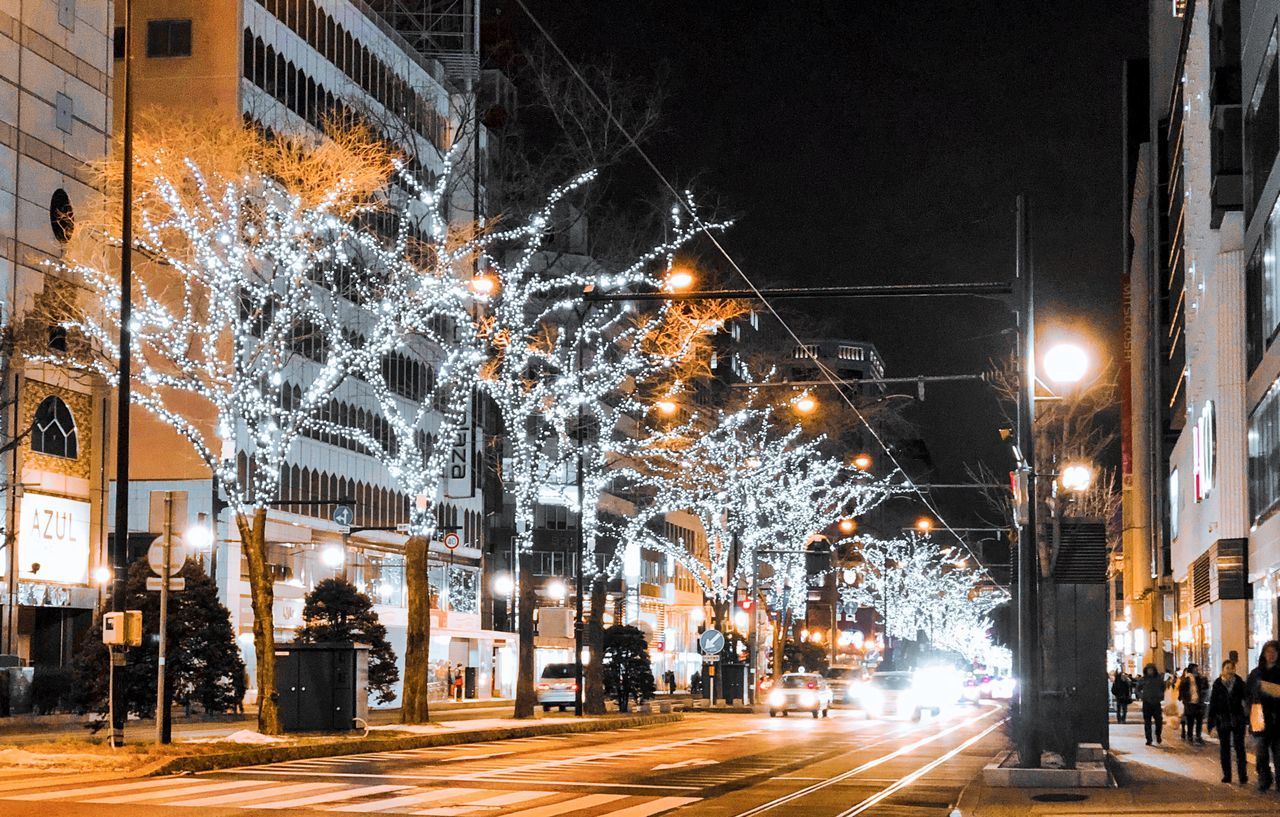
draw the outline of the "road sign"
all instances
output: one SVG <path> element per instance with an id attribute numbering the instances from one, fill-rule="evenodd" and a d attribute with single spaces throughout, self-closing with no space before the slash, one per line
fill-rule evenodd
<path id="1" fill-rule="evenodd" d="M 460 546 L 461 542 L 460 536 L 455 531 L 444 534 L 443 541 L 444 546 L 450 550 L 453 550 Z"/>
<path id="2" fill-rule="evenodd" d="M 354 511 L 351 505 L 339 503 L 334 506 L 331 516 L 331 520 L 336 524 L 342 527 L 349 527 L 353 524 L 354 518 Z"/>
<path id="3" fill-rule="evenodd" d="M 159 577 L 147 577 L 146 582 L 146 590 L 154 592 L 162 590 L 162 579 Z M 171 592 L 183 591 L 185 587 L 185 578 L 181 577 L 174 577 L 170 579 L 169 588 Z"/>
<path id="4" fill-rule="evenodd" d="M 701 656 L 704 664 L 712 664 L 717 663 L 720 659 L 720 654 L 705 654 Z"/>
<path id="5" fill-rule="evenodd" d="M 150 546 L 147 555 L 148 562 L 153 572 L 160 576 L 164 571 L 164 536 L 156 538 Z M 176 537 L 172 537 L 170 548 L 169 567 L 169 572 L 174 575 L 180 571 L 187 557 L 187 552 L 182 540 Z"/>
<path id="6" fill-rule="evenodd" d="M 700 636 L 698 641 L 701 651 L 706 655 L 718 655 L 722 650 L 725 644 L 725 638 L 723 634 L 717 630 L 713 629 L 705 630 Z"/>

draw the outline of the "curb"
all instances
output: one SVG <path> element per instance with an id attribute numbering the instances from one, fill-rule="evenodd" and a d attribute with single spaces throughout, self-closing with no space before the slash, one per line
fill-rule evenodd
<path id="1" fill-rule="evenodd" d="M 451 733 L 383 738 L 369 737 L 330 742 L 289 746 L 259 746 L 237 751 L 206 755 L 191 755 L 163 759 L 135 776 L 145 776 L 212 771 L 230 768 L 304 759 L 445 746 L 539 736 L 607 731 L 623 728 L 657 726 L 684 720 L 681 714 L 658 714 L 642 716 L 605 717 L 590 721 L 573 721 L 476 730 L 463 730 Z"/>

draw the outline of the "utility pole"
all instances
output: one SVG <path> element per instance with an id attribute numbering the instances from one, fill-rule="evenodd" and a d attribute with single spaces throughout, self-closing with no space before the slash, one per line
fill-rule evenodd
<path id="1" fill-rule="evenodd" d="M 131 350 L 132 209 L 133 173 L 132 1 L 124 0 L 124 77 L 121 211 L 120 322 L 117 403 L 115 523 L 110 558 L 112 577 L 111 608 L 113 612 L 124 612 L 128 561 L 129 461 Z M 124 683 L 114 683 L 116 668 L 125 664 L 127 648 L 111 652 L 110 671 L 111 677 L 109 703 L 111 728 L 110 745 L 117 748 L 123 746 L 126 709 Z"/>
<path id="2" fill-rule="evenodd" d="M 155 728 L 156 732 L 155 743 L 166 744 L 170 742 L 168 702 L 166 692 L 167 623 L 171 572 L 172 542 L 172 513 L 173 491 L 164 491 L 163 550 L 159 610 Z"/>
<path id="3" fill-rule="evenodd" d="M 1018 312 L 1019 348 L 1022 382 L 1019 391 L 1018 421 L 1018 442 L 1026 475 L 1027 509 L 1025 521 L 1019 530 L 1017 590 L 1018 629 L 1019 707 L 1021 726 L 1018 742 L 1019 764 L 1025 768 L 1038 768 L 1040 764 L 1039 726 L 1040 662 L 1038 598 L 1039 567 L 1036 543 L 1037 529 L 1036 462 L 1034 431 L 1035 382 L 1034 294 L 1027 207 L 1024 196 L 1020 194 L 1017 198 L 1016 246 L 1016 272 L 1020 302 Z"/>

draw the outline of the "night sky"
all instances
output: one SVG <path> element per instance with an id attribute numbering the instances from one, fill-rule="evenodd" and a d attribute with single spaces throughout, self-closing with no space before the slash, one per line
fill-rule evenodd
<path id="1" fill-rule="evenodd" d="M 1035 0 L 881 2 L 842 0 L 763 3 L 719 0 L 526 0 L 562 47 L 576 59 L 614 62 L 629 75 L 666 77 L 666 130 L 646 148 L 656 163 L 675 180 L 697 179 L 699 188 L 713 191 L 739 219 L 724 243 L 757 283 L 826 284 L 1009 280 L 1013 271 L 1014 196 L 1024 191 L 1031 202 L 1039 336 L 1066 328 L 1085 334 L 1107 360 L 1119 355 L 1123 212 L 1120 117 L 1122 61 L 1145 54 L 1146 3 L 1130 0 L 1064 3 Z M 834 335 L 877 343 L 892 377 L 979 371 L 989 359 L 1007 354 L 1009 314 L 1001 303 L 968 299 L 788 303 L 785 310 L 830 328 Z M 995 431 L 1000 423 L 994 399 L 978 385 L 938 385 L 910 415 L 921 427 L 943 481 L 963 481 L 963 463 L 984 459 L 1001 473 L 1011 465 Z M 514 2 L 495 3 L 520 39 L 538 37 Z M 961 497 L 952 497 L 952 524 L 964 524 Z"/>

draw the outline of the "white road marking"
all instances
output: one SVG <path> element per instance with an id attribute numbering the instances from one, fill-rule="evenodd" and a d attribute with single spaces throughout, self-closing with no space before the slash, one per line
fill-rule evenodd
<path id="1" fill-rule="evenodd" d="M 445 802 L 483 793 L 484 789 L 462 788 L 438 788 L 378 801 L 330 807 L 326 811 L 367 813 L 383 811 L 430 802 Z"/>
<path id="2" fill-rule="evenodd" d="M 171 789 L 160 789 L 101 798 L 90 799 L 79 801 L 84 803 L 113 804 L 139 802 L 147 800 L 160 800 L 173 797 L 176 793 Z M 244 788 L 262 785 L 262 781 L 254 780 L 246 781 L 222 781 L 212 782 L 202 785 L 183 788 L 180 793 L 184 797 L 199 793 L 205 793 L 213 791 L 223 791 L 234 788 Z"/>
<path id="3" fill-rule="evenodd" d="M 191 778 L 165 778 L 165 779 L 145 781 L 133 781 L 103 786 L 94 786 L 75 789 L 42 792 L 30 794 L 10 796 L 3 798 L 8 800 L 35 801 L 61 799 L 73 799 L 77 797 L 94 796 L 101 794 L 141 789 L 151 789 L 166 788 L 175 789 L 201 782 Z"/>
<path id="4" fill-rule="evenodd" d="M 299 794 L 310 791 L 315 792 L 325 789 L 331 790 L 343 788 L 342 784 L 326 783 L 299 783 L 276 787 L 268 787 L 246 792 L 238 792 L 222 795 L 186 800 L 169 801 L 164 804 L 188 807 L 199 807 L 228 805 L 246 801 L 278 796 L 288 794 Z"/>
<path id="5" fill-rule="evenodd" d="M 712 765 L 717 765 L 719 761 L 708 759 L 704 759 L 698 758 L 657 765 L 652 767 L 652 771 L 665 770 Z"/>
<path id="6" fill-rule="evenodd" d="M 468 802 L 474 806 L 499 807 L 514 805 L 536 799 L 553 796 L 558 793 L 550 791 L 518 791 L 509 792 Z"/>
<path id="7" fill-rule="evenodd" d="M 681 797 L 662 797 L 643 803 L 609 812 L 605 817 L 646 817 L 696 802 L 701 798 Z"/>
<path id="8" fill-rule="evenodd" d="M 619 800 L 624 799 L 627 795 L 592 794 L 578 797 L 548 805 L 535 807 L 511 813 L 504 817 L 555 817 L 573 811 L 594 807 Z"/>
<path id="9" fill-rule="evenodd" d="M 267 809 L 274 810 L 300 807 L 342 800 L 348 800 L 364 796 L 388 793 L 394 791 L 401 791 L 411 787 L 403 785 L 373 785 L 324 793 L 254 806 L 255 809 Z"/>

